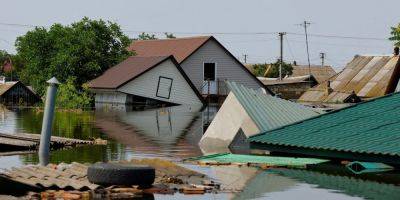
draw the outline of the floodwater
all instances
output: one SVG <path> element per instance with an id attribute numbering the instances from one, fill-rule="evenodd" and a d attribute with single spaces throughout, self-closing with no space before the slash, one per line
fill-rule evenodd
<path id="1" fill-rule="evenodd" d="M 104 107 L 96 111 L 68 112 L 56 112 L 53 130 L 53 135 L 83 139 L 100 138 L 108 140 L 108 144 L 104 146 L 83 146 L 75 148 L 53 151 L 50 159 L 52 163 L 69 162 L 89 162 L 127 160 L 134 158 L 147 158 L 156 157 L 176 161 L 189 157 L 203 155 L 203 151 L 197 145 L 205 129 L 204 125 L 210 121 L 217 111 L 217 107 L 209 107 L 202 111 L 198 108 L 192 107 L 177 106 L 166 108 L 139 110 L 124 107 L 116 109 Z M 228 189 L 239 191 L 235 193 L 210 194 L 202 195 L 191 195 L 190 199 L 347 199 L 400 199 L 400 176 L 398 173 L 354 176 L 344 169 L 338 166 L 321 166 L 311 170 L 286 169 L 262 170 L 246 167 L 222 166 L 202 167 L 193 165 L 181 164 L 187 167 L 202 172 L 219 181 Z M 41 128 L 42 112 L 32 109 L 0 108 L 0 132 L 9 134 L 18 133 L 40 133 Z M 0 156 L 0 169 L 7 169 L 28 164 L 35 164 L 39 161 L 37 154 L 25 154 L 27 155 Z M 173 195 L 155 195 L 155 199 L 184 199 L 189 196 L 179 194 Z"/>

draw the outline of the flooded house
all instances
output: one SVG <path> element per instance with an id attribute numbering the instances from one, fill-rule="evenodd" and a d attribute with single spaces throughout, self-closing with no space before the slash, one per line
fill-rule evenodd
<path id="1" fill-rule="evenodd" d="M 182 68 L 194 85 L 197 90 L 205 97 L 225 97 L 230 92 L 225 83 L 225 81 L 234 81 L 247 87 L 258 90 L 259 89 L 265 89 L 265 86 L 234 56 L 216 39 L 212 36 L 201 36 L 197 37 L 193 37 L 169 39 L 134 41 L 128 49 L 135 52 L 137 56 L 158 56 L 173 55 Z M 268 94 L 273 92 L 267 91 Z"/>
<path id="2" fill-rule="evenodd" d="M 89 82 L 89 87 L 95 94 L 95 104 L 119 104 L 123 105 L 130 104 L 147 104 L 186 105 L 203 105 L 204 102 L 202 97 L 196 88 L 183 70 L 173 56 L 159 56 L 151 57 L 131 56 L 122 62 L 111 68 L 95 79 Z"/>
<path id="3" fill-rule="evenodd" d="M 395 93 L 374 99 L 304 120 L 250 137 L 250 145 L 252 149 L 257 149 L 266 150 L 270 152 L 275 152 L 317 157 L 328 158 L 335 160 L 343 160 L 373 162 L 377 162 L 396 165 L 400 165 L 400 134 L 398 130 L 400 129 L 400 121 L 398 117 L 400 114 L 400 93 Z"/>
<path id="4" fill-rule="evenodd" d="M 246 138 L 264 131 L 269 130 L 319 115 L 320 114 L 312 109 L 299 104 L 262 93 L 233 82 L 227 82 L 231 92 L 230 93 L 204 134 L 199 143 L 201 148 L 205 151 L 213 152 L 214 150 L 225 149 L 228 147 L 246 147 Z"/>
<path id="5" fill-rule="evenodd" d="M 316 80 L 318 84 L 324 82 L 333 76 L 336 75 L 336 71 L 330 66 L 313 65 L 307 66 L 309 65 L 292 65 L 293 68 L 292 73 L 290 76 L 293 77 L 298 77 L 312 75 Z"/>
<path id="6" fill-rule="evenodd" d="M 4 105 L 11 106 L 20 106 L 18 105 L 30 106 L 35 104 L 41 101 L 41 100 L 40 96 L 39 96 L 29 88 L 19 81 L 6 81 L 6 79 L 4 76 L 0 76 L 0 103 Z"/>
<path id="7" fill-rule="evenodd" d="M 277 95 L 282 98 L 288 100 L 296 100 L 305 92 L 312 87 L 313 87 L 318 84 L 318 82 L 316 78 L 312 75 L 305 75 L 303 76 L 290 76 L 282 78 L 282 80 L 279 80 L 279 78 L 274 78 L 258 77 L 259 80 L 267 87 Z"/>
<path id="8" fill-rule="evenodd" d="M 318 104 L 328 106 L 337 106 L 349 104 L 386 95 L 394 92 L 399 81 L 400 75 L 400 61 L 398 53 L 397 55 L 356 55 L 346 66 L 341 72 L 325 81 L 310 89 L 299 98 L 299 102 L 310 104 Z"/>

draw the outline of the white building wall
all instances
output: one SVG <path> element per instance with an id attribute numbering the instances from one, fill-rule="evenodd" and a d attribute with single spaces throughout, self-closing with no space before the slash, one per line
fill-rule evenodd
<path id="1" fill-rule="evenodd" d="M 230 92 L 223 104 L 203 136 L 199 142 L 201 149 L 205 152 L 212 152 L 215 150 L 219 150 L 219 148 L 227 148 L 232 142 L 239 130 L 241 128 L 246 136 L 249 137 L 258 133 L 259 133 L 259 129 L 236 98 L 234 94 Z"/>
<path id="2" fill-rule="evenodd" d="M 194 84 L 200 92 L 203 84 L 203 63 L 207 62 L 216 63 L 216 78 L 222 81 L 226 80 L 233 81 L 237 83 L 241 84 L 249 88 L 256 89 L 263 88 L 263 86 L 251 75 L 245 71 L 236 60 L 229 55 L 225 51 L 218 43 L 213 40 L 210 40 L 205 44 L 192 55 L 183 62 L 181 66 Z"/>
<path id="3" fill-rule="evenodd" d="M 119 88 L 118 87 L 118 91 L 148 98 L 156 99 L 162 101 L 173 103 L 186 105 L 195 104 L 202 104 L 201 100 L 198 97 L 171 60 L 167 60 L 145 73 Z M 173 79 L 171 91 L 169 99 L 156 96 L 159 79 L 160 75 L 161 76 Z"/>
<path id="4" fill-rule="evenodd" d="M 115 91 L 105 91 L 99 90 L 94 92 L 96 93 L 95 97 L 95 102 L 98 103 L 112 103 L 125 104 L 127 99 L 127 95 L 123 93 Z"/>

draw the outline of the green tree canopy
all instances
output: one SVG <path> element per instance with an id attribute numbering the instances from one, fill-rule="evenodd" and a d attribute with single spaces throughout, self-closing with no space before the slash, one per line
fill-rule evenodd
<path id="1" fill-rule="evenodd" d="M 389 39 L 393 41 L 394 41 L 396 46 L 400 47 L 400 23 L 396 26 L 398 27 L 391 27 L 391 37 Z"/>
<path id="2" fill-rule="evenodd" d="M 142 33 L 138 35 L 138 37 L 133 40 L 155 40 L 159 39 L 153 34 L 150 34 L 143 32 Z"/>
<path id="3" fill-rule="evenodd" d="M 279 77 L 279 67 L 280 63 L 278 60 L 277 62 L 269 64 L 254 64 L 253 67 L 253 72 L 255 75 L 256 76 L 264 76 L 270 78 L 275 78 Z M 292 73 L 293 68 L 291 64 L 287 63 L 284 62 L 282 66 L 282 76 L 291 75 Z M 266 72 L 267 70 L 267 74 Z"/>
<path id="4" fill-rule="evenodd" d="M 75 86 L 80 89 L 83 83 L 87 82 L 102 74 L 107 69 L 125 59 L 132 54 L 125 49 L 130 43 L 129 38 L 122 33 L 120 26 L 115 23 L 98 20 L 91 20 L 85 17 L 81 21 L 65 26 L 58 24 L 54 24 L 48 29 L 41 27 L 37 27 L 33 30 L 28 32 L 24 35 L 17 38 L 16 47 L 18 55 L 24 65 L 19 74 L 22 81 L 33 86 L 36 91 L 41 95 L 45 94 L 46 80 L 54 76 L 62 82 L 66 82 L 67 79 L 73 77 Z"/>

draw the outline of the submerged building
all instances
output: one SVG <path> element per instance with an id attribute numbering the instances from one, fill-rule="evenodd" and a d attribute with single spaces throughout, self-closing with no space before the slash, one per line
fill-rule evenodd
<path id="1" fill-rule="evenodd" d="M 227 82 L 231 92 L 230 93 L 203 136 L 199 144 L 203 150 L 214 148 L 220 148 L 233 147 L 242 143 L 249 137 L 264 131 L 270 130 L 315 116 L 319 114 L 311 108 L 306 107 L 302 105 L 276 97 L 262 93 L 233 82 Z M 207 152 L 213 152 L 211 150 Z"/>
<path id="2" fill-rule="evenodd" d="M 203 98 L 179 65 L 173 56 L 144 57 L 136 56 L 132 56 L 115 66 L 109 69 L 97 78 L 89 82 L 89 87 L 95 94 L 95 100 L 96 104 L 106 103 L 115 104 L 163 104 L 186 105 L 203 105 Z"/>
<path id="3" fill-rule="evenodd" d="M 400 120 L 398 117 L 400 114 L 400 93 L 395 93 L 389 95 L 371 100 L 338 110 L 317 116 L 253 136 L 249 139 L 251 148 L 267 150 L 271 152 L 277 152 L 326 158 L 341 160 L 349 160 L 375 162 L 400 165 Z"/>
<path id="4" fill-rule="evenodd" d="M 131 45 L 128 49 L 134 52 L 138 56 L 166 56 L 173 55 L 189 78 L 193 83 L 195 87 L 204 97 L 209 96 L 225 96 L 230 92 L 224 81 L 234 81 L 249 88 L 256 89 L 265 89 L 265 86 L 234 56 L 218 41 L 212 36 L 200 36 L 198 37 L 193 37 L 170 39 L 151 40 L 133 41 Z"/>
<path id="5" fill-rule="evenodd" d="M 398 55 L 382 56 L 362 56 L 356 55 L 352 61 L 347 64 L 343 71 L 332 77 L 326 81 L 310 89 L 299 98 L 299 102 L 315 104 L 332 104 L 355 103 L 361 101 L 386 95 L 394 92 L 399 81 L 400 75 L 400 60 Z"/>
<path id="6" fill-rule="evenodd" d="M 5 81 L 5 76 L 1 76 L 0 79 L 0 103 L 4 105 L 11 106 L 19 106 L 21 105 L 26 106 L 30 106 L 35 104 L 41 101 L 41 100 L 40 96 L 39 96 L 29 88 L 19 81 L 9 81 L 11 82 Z"/>

